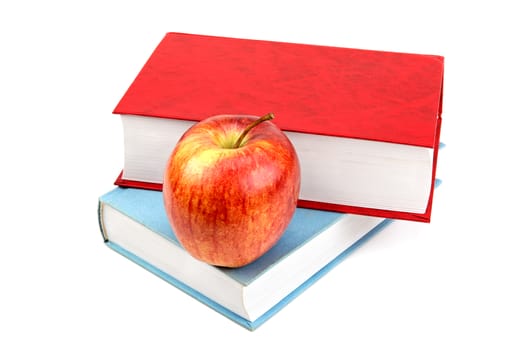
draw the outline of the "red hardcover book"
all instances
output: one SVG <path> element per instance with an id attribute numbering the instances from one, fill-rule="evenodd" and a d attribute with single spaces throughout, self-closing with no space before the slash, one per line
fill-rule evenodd
<path id="1" fill-rule="evenodd" d="M 116 181 L 118 185 L 160 190 L 164 162 L 181 135 L 191 124 L 210 116 L 221 114 L 238 114 L 261 115 L 271 111 L 275 114 L 274 122 L 289 135 L 299 154 L 303 178 L 299 205 L 304 207 L 429 222 L 436 169 L 441 121 L 444 58 L 440 56 L 367 50 L 337 47 L 176 33 L 167 33 L 116 106 L 114 113 L 122 115 L 124 128 L 125 156 L 124 169 Z"/>

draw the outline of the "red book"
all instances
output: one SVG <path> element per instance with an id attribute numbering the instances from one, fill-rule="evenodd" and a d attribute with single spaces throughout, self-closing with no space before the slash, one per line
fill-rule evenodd
<path id="1" fill-rule="evenodd" d="M 192 124 L 207 117 L 220 114 L 238 114 L 261 115 L 272 111 L 275 116 L 274 123 L 287 133 L 298 152 L 302 168 L 302 187 L 299 205 L 304 207 L 385 217 L 429 222 L 436 169 L 441 121 L 444 58 L 440 56 L 379 51 L 176 33 L 168 33 L 156 48 L 113 112 L 122 115 L 124 128 L 125 160 L 123 172 L 115 184 L 160 190 L 164 163 L 181 134 Z"/>

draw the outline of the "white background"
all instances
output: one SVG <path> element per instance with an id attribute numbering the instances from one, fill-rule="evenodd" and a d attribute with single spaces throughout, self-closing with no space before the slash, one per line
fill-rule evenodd
<path id="1" fill-rule="evenodd" d="M 523 170 L 524 90 L 523 16 L 515 1 L 470 2 L 448 1 L 362 1 L 366 6 L 348 1 L 224 1 L 94 1 L 90 2 L 42 1 L 4 1 L 0 7 L 0 110 L 1 198 L 3 206 L 0 223 L 0 349 L 33 348 L 146 349 L 187 347 L 272 349 L 285 347 L 378 349 L 523 348 L 524 314 L 524 231 L 522 227 Z M 121 123 L 111 112 L 166 31 L 171 31 L 444 55 L 446 59 L 442 140 L 448 145 L 440 154 L 438 175 L 445 181 L 435 194 L 432 224 L 397 222 L 370 241 L 255 332 L 249 332 L 111 251 L 101 242 L 96 213 L 98 196 L 108 191 L 121 168 L 123 156 Z"/>

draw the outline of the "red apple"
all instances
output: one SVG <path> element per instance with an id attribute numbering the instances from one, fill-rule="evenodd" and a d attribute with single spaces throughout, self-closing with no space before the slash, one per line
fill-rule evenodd
<path id="1" fill-rule="evenodd" d="M 272 113 L 260 118 L 237 115 L 222 115 L 208 118 L 192 126 L 180 139 L 169 158 L 164 175 L 163 195 L 167 216 L 175 234 L 183 247 L 194 257 L 213 265 L 231 267 L 240 267 L 253 261 L 265 253 L 279 240 L 289 223 L 296 208 L 300 184 L 300 169 L 297 154 L 290 140 L 276 125 L 269 121 L 274 117 Z"/>

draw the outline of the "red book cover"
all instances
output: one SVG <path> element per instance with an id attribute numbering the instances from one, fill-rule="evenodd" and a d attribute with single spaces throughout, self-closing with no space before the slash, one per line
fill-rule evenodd
<path id="1" fill-rule="evenodd" d="M 332 136 L 379 141 L 434 148 L 434 161 L 433 176 L 435 176 L 441 121 L 444 58 L 440 56 L 355 49 L 336 47 L 176 33 L 167 33 L 116 107 L 113 113 L 198 121 L 216 114 L 239 114 L 262 115 L 271 110 L 277 117 L 274 121 L 282 130 Z M 431 209 L 431 197 L 424 215 L 301 201 L 301 205 L 314 208 L 423 221 L 429 221 Z M 123 181 L 120 176 L 117 185 L 159 188 L 130 181 Z"/>

